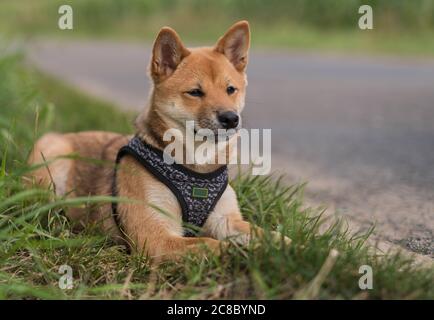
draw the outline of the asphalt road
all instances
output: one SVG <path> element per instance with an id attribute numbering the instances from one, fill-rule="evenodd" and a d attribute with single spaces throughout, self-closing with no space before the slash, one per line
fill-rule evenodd
<path id="1" fill-rule="evenodd" d="M 310 204 L 325 204 L 331 212 L 344 215 L 362 229 L 376 223 L 376 233 L 380 238 L 433 257 L 434 250 L 434 60 L 378 58 L 280 52 L 253 51 L 250 58 L 247 103 L 243 119 L 246 128 L 272 128 L 273 170 L 286 172 L 289 181 L 308 181 L 306 196 Z M 30 61 L 44 71 L 62 79 L 91 94 L 129 109 L 138 110 L 145 105 L 149 84 L 146 74 L 150 48 L 144 45 L 125 43 L 70 41 L 66 42 L 40 41 L 27 45 Z"/>

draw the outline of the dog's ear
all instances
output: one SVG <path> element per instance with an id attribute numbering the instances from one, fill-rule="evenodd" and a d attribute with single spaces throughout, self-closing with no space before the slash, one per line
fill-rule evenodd
<path id="1" fill-rule="evenodd" d="M 183 45 L 179 36 L 174 30 L 168 27 L 163 27 L 160 31 L 154 43 L 153 47 L 150 71 L 153 79 L 158 82 L 162 81 L 171 75 L 175 70 L 184 57 L 189 56 L 190 51 Z"/>
<path id="2" fill-rule="evenodd" d="M 215 50 L 225 55 L 238 71 L 243 72 L 247 66 L 248 58 L 248 52 L 250 44 L 250 34 L 249 23 L 246 21 L 239 21 L 232 26 L 218 41 L 215 47 Z"/>

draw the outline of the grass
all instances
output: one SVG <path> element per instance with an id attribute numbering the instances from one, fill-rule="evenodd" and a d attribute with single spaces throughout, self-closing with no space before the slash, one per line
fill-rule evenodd
<path id="1" fill-rule="evenodd" d="M 393 254 L 381 257 L 376 257 L 365 243 L 370 233 L 351 235 L 338 220 L 323 233 L 317 232 L 323 222 L 320 210 L 303 208 L 301 186 L 284 186 L 274 177 L 254 177 L 247 174 L 241 175 L 231 182 L 236 191 L 244 217 L 267 230 L 265 239 L 256 239 L 257 246 L 240 247 L 233 245 L 226 249 L 220 257 L 210 255 L 207 259 L 189 254 L 181 263 L 167 263 L 158 267 L 151 265 L 147 258 L 138 254 L 128 255 L 123 246 L 117 246 L 92 227 L 80 233 L 72 232 L 70 224 L 62 213 L 70 207 L 79 206 L 89 201 L 102 202 L 110 200 L 102 197 L 79 199 L 53 198 L 49 191 L 36 189 L 25 189 L 22 184 L 22 174 L 28 169 L 24 163 L 32 142 L 38 136 L 48 130 L 67 131 L 71 130 L 104 129 L 130 133 L 130 116 L 119 112 L 111 106 L 78 93 L 54 80 L 23 68 L 19 56 L 2 56 L 0 60 L 0 128 L 1 132 L 0 173 L 0 299 L 134 299 L 141 298 L 214 299 L 231 298 L 276 299 L 307 298 L 330 299 L 434 299 L 434 269 L 415 266 L 409 257 Z M 360 276 L 358 272 L 360 265 L 371 265 L 374 276 L 374 290 L 361 291 L 358 286 Z M 66 264 L 72 267 L 74 281 L 72 290 L 59 289 L 59 267 Z M 293 244 L 289 246 L 270 240 L 268 231 L 276 229 L 293 239 Z"/>
<path id="2" fill-rule="evenodd" d="M 208 43 L 220 36 L 224 29 L 237 20 L 246 19 L 251 22 L 255 47 L 266 46 L 332 51 L 383 53 L 432 56 L 434 52 L 434 44 L 431 40 L 434 36 L 434 0 L 284 0 L 225 0 L 221 1 L 207 0 L 134 0 L 127 1 L 107 0 L 76 0 L 72 1 L 58 0 L 22 0 L 0 2 L 0 33 L 10 36 L 35 36 L 48 35 L 69 39 L 75 37 L 108 38 L 152 41 L 160 28 L 165 25 L 173 26 L 188 42 Z M 59 5 L 70 4 L 74 11 L 74 31 L 62 31 L 57 26 Z M 374 17 L 374 30 L 363 31 L 358 28 L 358 8 L 363 4 L 372 5 Z"/>

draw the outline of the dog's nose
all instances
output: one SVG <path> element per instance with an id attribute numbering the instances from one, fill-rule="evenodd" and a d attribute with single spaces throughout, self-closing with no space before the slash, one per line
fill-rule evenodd
<path id="1" fill-rule="evenodd" d="M 239 117 L 237 113 L 230 111 L 226 111 L 228 112 L 223 112 L 218 114 L 218 119 L 220 123 L 224 129 L 230 129 L 235 128 L 238 126 L 239 122 Z"/>

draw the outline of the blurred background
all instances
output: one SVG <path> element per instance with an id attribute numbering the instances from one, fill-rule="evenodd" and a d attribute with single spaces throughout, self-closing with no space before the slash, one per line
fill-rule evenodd
<path id="1" fill-rule="evenodd" d="M 60 0 L 25 0 L 15 1 L 1 0 L 0 5 L 0 29 L 8 35 L 19 35 L 34 36 L 47 35 L 59 37 L 89 37 L 143 40 L 151 40 L 162 25 L 170 25 L 180 32 L 187 41 L 200 44 L 214 39 L 221 34 L 223 28 L 240 19 L 248 19 L 254 27 L 253 39 L 255 47 L 265 47 L 274 46 L 292 48 L 308 48 L 317 49 L 386 52 L 402 54 L 415 54 L 428 55 L 434 52 L 433 34 L 434 26 L 434 2 L 430 0 L 336 0 L 248 0 L 223 0 L 219 1 L 203 0 L 130 0 L 126 1 L 110 0 L 76 0 L 72 1 Z M 357 22 L 359 17 L 358 10 L 362 4 L 369 4 L 374 9 L 375 32 L 359 32 Z M 66 33 L 57 28 L 58 8 L 64 4 L 72 5 L 74 12 L 74 32 Z"/>
<path id="2" fill-rule="evenodd" d="M 0 120 L 2 139 L 8 141 L 15 161 L 25 159 L 31 140 L 46 130 L 60 131 L 98 129 L 130 132 L 130 120 L 145 105 L 149 86 L 146 72 L 152 40 L 163 25 L 175 28 L 188 46 L 211 45 L 237 20 L 248 19 L 252 30 L 252 48 L 248 72 L 249 84 L 244 120 L 246 127 L 272 129 L 273 170 L 284 174 L 289 183 L 307 183 L 305 194 L 309 205 L 328 207 L 327 213 L 348 217 L 351 225 L 364 230 L 376 224 L 376 236 L 380 239 L 428 256 L 433 256 L 434 198 L 434 0 L 248 0 L 162 0 L 85 0 L 65 1 L 49 0 L 0 1 L 0 30 L 2 54 L 0 60 Z M 59 5 L 68 4 L 73 8 L 74 30 L 58 29 Z M 364 4 L 373 6 L 374 30 L 360 30 L 358 8 Z M 110 107 L 101 114 L 102 105 Z"/>

